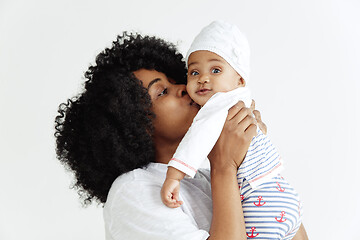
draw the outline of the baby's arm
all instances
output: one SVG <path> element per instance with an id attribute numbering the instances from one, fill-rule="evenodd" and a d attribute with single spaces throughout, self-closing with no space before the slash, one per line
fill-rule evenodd
<path id="1" fill-rule="evenodd" d="M 176 208 L 180 206 L 183 202 L 179 200 L 180 181 L 185 177 L 185 173 L 182 172 L 172 167 L 168 167 L 166 178 L 162 187 L 161 192 L 161 198 L 163 203 L 168 207 L 172 208 Z"/>

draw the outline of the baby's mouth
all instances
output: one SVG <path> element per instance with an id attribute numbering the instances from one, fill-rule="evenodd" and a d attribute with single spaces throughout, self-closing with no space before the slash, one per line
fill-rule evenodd
<path id="1" fill-rule="evenodd" d="M 211 91 L 211 89 L 203 88 L 198 90 L 197 89 L 196 94 L 201 95 L 205 95 Z"/>

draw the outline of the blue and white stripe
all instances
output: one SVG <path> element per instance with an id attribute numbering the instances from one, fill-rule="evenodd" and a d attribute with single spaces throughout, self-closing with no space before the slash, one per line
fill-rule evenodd
<path id="1" fill-rule="evenodd" d="M 257 188 L 258 185 L 265 182 L 275 176 L 281 172 L 283 168 L 281 158 L 279 154 L 273 145 L 268 137 L 262 133 L 260 129 L 258 128 L 256 137 L 254 137 L 250 145 L 245 158 L 243 162 L 239 168 L 237 175 L 238 179 L 246 179 L 251 184 L 252 188 Z"/>
<path id="2" fill-rule="evenodd" d="M 298 195 L 293 188 L 279 175 L 269 181 L 258 186 L 258 187 L 255 191 L 246 179 L 239 185 L 242 198 L 242 203 L 248 239 L 290 239 L 294 237 L 301 224 L 302 206 Z"/>

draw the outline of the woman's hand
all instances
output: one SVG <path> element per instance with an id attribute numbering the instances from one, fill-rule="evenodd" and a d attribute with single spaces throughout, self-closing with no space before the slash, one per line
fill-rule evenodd
<path id="1" fill-rule="evenodd" d="M 231 169 L 236 171 L 242 162 L 245 156 L 249 146 L 252 139 L 256 134 L 257 123 L 252 113 L 253 109 L 251 108 L 246 108 L 243 102 L 241 101 L 229 109 L 228 115 L 226 120 L 221 134 L 209 156 L 208 155 L 211 165 L 211 169 L 221 170 L 226 170 Z"/>
<path id="2" fill-rule="evenodd" d="M 260 112 L 257 110 L 255 110 L 255 102 L 256 101 L 252 100 L 251 107 L 250 107 L 252 110 L 259 127 L 262 132 L 262 133 L 266 135 L 267 133 L 267 127 L 262 121 Z"/>

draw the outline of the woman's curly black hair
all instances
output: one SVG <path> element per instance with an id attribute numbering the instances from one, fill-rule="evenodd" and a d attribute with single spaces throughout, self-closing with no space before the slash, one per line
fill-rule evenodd
<path id="1" fill-rule="evenodd" d="M 59 105 L 58 114 L 55 119 L 55 126 L 56 148 L 57 157 L 67 169 L 74 173 L 76 179 L 73 186 L 78 192 L 85 205 L 89 205 L 94 201 L 100 203 L 105 203 L 110 188 L 114 180 L 120 175 L 134 169 L 142 167 L 155 160 L 152 136 L 153 128 L 152 121 L 155 116 L 151 109 L 151 99 L 141 82 L 134 76 L 133 72 L 142 68 L 161 72 L 178 83 L 186 83 L 186 70 L 183 58 L 174 45 L 158 38 L 125 33 L 121 36 L 117 36 L 117 40 L 113 42 L 111 48 L 107 48 L 96 57 L 96 63 L 87 70 L 85 74 L 86 79 L 84 91 L 77 96 Z"/>

